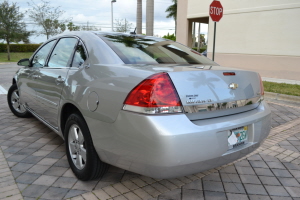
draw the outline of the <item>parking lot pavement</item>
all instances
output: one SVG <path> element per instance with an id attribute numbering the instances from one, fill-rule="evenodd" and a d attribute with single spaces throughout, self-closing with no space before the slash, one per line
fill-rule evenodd
<path id="1" fill-rule="evenodd" d="M 270 100 L 267 100 L 270 106 L 272 113 L 272 125 L 271 123 L 272 128 L 285 124 L 285 123 L 298 118 L 300 117 L 300 112 L 299 114 L 300 106 L 300 101 L 299 103 L 283 101 L 274 100 L 268 99 Z"/>
<path id="2" fill-rule="evenodd" d="M 24 119 L 15 117 L 10 111 L 6 102 L 6 95 L 0 95 L 0 144 L 1 148 L 0 153 L 0 199 L 64 199 L 68 198 L 81 199 L 181 199 L 290 199 L 300 198 L 300 106 L 291 104 L 288 105 L 278 101 L 269 103 L 272 110 L 272 130 L 270 136 L 258 150 L 237 162 L 201 173 L 173 179 L 154 179 L 126 171 L 112 166 L 102 179 L 87 182 L 83 182 L 76 179 L 69 167 L 65 153 L 65 147 L 62 139 L 35 118 Z"/>
<path id="3" fill-rule="evenodd" d="M 17 70 L 22 67 L 19 66 L 15 63 L 0 63 L 0 70 L 1 74 L 0 83 L 0 94 L 3 94 L 3 92 L 5 89 L 7 92 L 12 83 L 12 79 Z"/>

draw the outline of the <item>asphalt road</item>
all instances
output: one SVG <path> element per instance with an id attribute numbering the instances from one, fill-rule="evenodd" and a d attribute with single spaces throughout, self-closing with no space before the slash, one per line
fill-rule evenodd
<path id="1" fill-rule="evenodd" d="M 18 66 L 16 63 L 0 63 L 0 87 L 1 85 L 7 92 L 12 83 L 12 79 L 17 70 L 22 67 Z M 0 94 L 1 92 L 1 87 L 0 88 Z"/>

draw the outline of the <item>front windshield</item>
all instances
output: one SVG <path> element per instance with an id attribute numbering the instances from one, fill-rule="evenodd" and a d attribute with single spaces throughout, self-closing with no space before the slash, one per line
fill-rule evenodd
<path id="1" fill-rule="evenodd" d="M 162 38 L 149 37 L 145 36 L 128 35 L 114 34 L 98 34 L 98 36 L 104 40 L 116 53 L 126 64 L 190 64 L 213 65 L 219 65 L 206 57 L 195 51 L 183 45 L 170 40 L 166 40 Z"/>

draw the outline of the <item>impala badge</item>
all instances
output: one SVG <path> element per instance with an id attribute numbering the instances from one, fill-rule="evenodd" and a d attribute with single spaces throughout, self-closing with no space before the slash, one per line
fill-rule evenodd
<path id="1" fill-rule="evenodd" d="M 205 99 L 207 100 L 201 99 L 199 99 L 199 95 L 197 94 L 192 95 L 194 94 L 190 95 L 186 95 L 186 100 L 187 98 L 186 103 L 189 104 L 198 104 L 203 103 L 201 104 L 206 103 L 210 103 L 213 101 L 210 99 Z"/>
<path id="2" fill-rule="evenodd" d="M 234 90 L 235 89 L 239 88 L 238 87 L 238 84 L 234 83 L 230 83 L 232 84 L 229 84 L 229 88 Z"/>

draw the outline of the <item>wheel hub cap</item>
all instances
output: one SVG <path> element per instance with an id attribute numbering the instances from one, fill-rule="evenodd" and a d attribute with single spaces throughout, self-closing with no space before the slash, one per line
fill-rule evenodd
<path id="1" fill-rule="evenodd" d="M 84 138 L 82 133 L 78 125 L 74 124 L 70 127 L 69 132 L 68 139 L 69 153 L 75 167 L 79 169 L 83 169 L 85 167 L 86 163 L 86 150 Z"/>
<path id="2" fill-rule="evenodd" d="M 11 97 L 11 102 L 12 106 L 16 112 L 21 113 L 27 112 L 26 111 L 26 110 L 20 102 L 19 93 L 17 89 L 13 91 Z"/>

